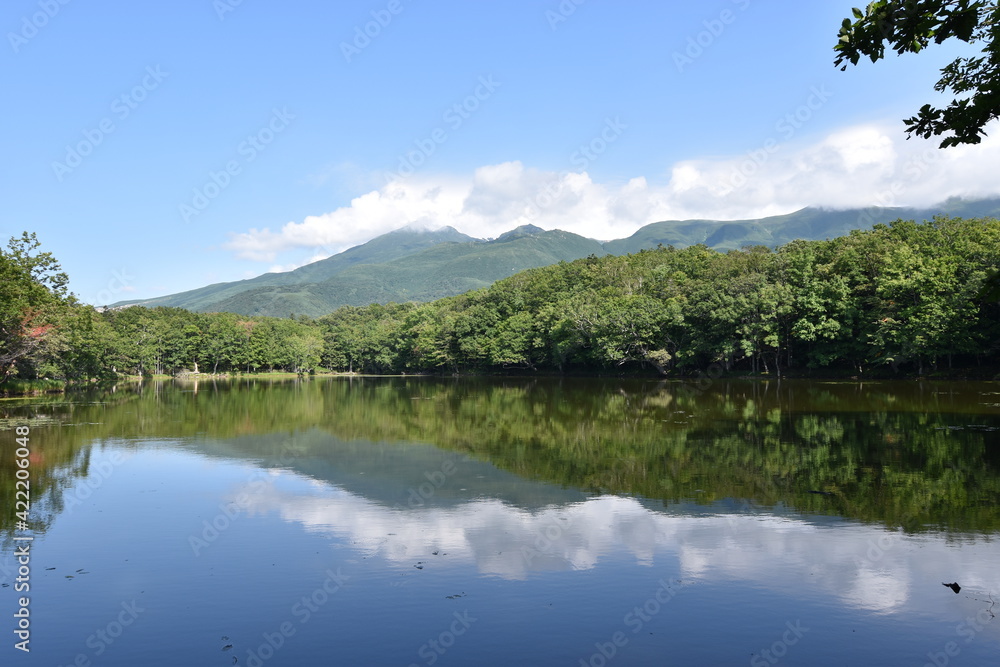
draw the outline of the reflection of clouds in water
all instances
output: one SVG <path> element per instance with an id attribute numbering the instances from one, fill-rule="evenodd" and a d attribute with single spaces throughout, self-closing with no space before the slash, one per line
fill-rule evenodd
<path id="1" fill-rule="evenodd" d="M 714 582 L 729 580 L 774 589 L 809 586 L 840 598 L 848 606 L 886 614 L 903 608 L 915 589 L 935 584 L 942 578 L 960 578 L 964 588 L 1000 592 L 1000 575 L 985 565 L 991 562 L 988 542 L 947 543 L 940 535 L 910 536 L 876 527 L 842 522 L 822 526 L 797 517 L 754 514 L 683 516 L 653 512 L 631 498 L 605 496 L 529 512 L 492 499 L 475 500 L 453 508 L 393 509 L 329 485 L 309 485 L 307 496 L 281 484 L 269 484 L 263 491 L 249 492 L 251 513 L 276 512 L 286 521 L 300 523 L 308 530 L 336 535 L 369 555 L 378 554 L 394 564 L 408 565 L 435 552 L 447 553 L 450 563 L 459 560 L 474 562 L 481 573 L 522 580 L 532 571 L 588 569 L 615 552 L 628 551 L 640 566 L 679 562 L 681 578 Z"/>
<path id="2" fill-rule="evenodd" d="M 799 576 L 809 579 L 809 584 L 835 594 L 851 606 L 876 612 L 893 610 L 903 605 L 910 596 L 912 556 L 896 534 L 874 527 L 843 523 L 832 526 L 821 526 L 793 518 L 762 515 L 731 515 L 727 517 L 713 517 L 701 526 L 685 525 L 678 530 L 678 551 L 685 576 L 693 578 L 725 578 L 782 588 Z M 872 551 L 868 542 L 881 540 L 889 548 Z"/>
<path id="3" fill-rule="evenodd" d="M 877 570 L 864 568 L 859 570 L 852 585 L 843 594 L 846 601 L 854 606 L 877 612 L 889 612 L 905 603 L 909 595 L 910 581 L 903 581 L 901 576 L 892 574 L 885 570 Z"/>

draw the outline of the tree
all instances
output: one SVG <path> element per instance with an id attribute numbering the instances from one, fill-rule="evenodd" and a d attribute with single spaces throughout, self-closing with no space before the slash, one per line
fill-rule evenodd
<path id="1" fill-rule="evenodd" d="M 980 57 L 958 57 L 941 70 L 942 76 L 934 87 L 937 92 L 950 92 L 956 96 L 944 109 L 925 104 L 914 117 L 904 120 L 909 134 L 926 138 L 946 134 L 939 147 L 979 143 L 985 134 L 983 126 L 1000 116 L 1000 43 L 995 39 L 1000 33 L 1000 7 L 997 2 L 978 0 L 879 0 L 870 3 L 864 11 L 854 8 L 854 20 L 844 18 L 836 47 L 835 64 L 845 70 L 848 64 L 856 65 L 863 55 L 876 62 L 884 57 L 887 44 L 899 54 L 920 52 L 932 42 L 939 44 L 953 38 L 972 44 L 983 44 Z"/>
<path id="2" fill-rule="evenodd" d="M 836 243 L 828 241 L 818 242 L 794 241 L 779 249 L 779 254 L 783 261 L 783 269 L 792 293 L 792 312 L 790 324 L 788 346 L 788 364 L 792 365 L 792 343 L 802 343 L 808 366 L 824 366 L 839 357 L 848 356 L 841 353 L 844 341 L 849 336 L 851 323 L 850 312 L 853 305 L 847 278 L 833 270 L 826 260 Z"/>
<path id="3" fill-rule="evenodd" d="M 157 352 L 155 342 L 154 319 L 151 311 L 143 307 L 136 306 L 127 308 L 105 311 L 104 315 L 120 342 L 121 372 L 142 376 L 152 375 L 156 367 Z"/>
<path id="4" fill-rule="evenodd" d="M 120 342 L 107 318 L 90 306 L 70 308 L 63 318 L 60 334 L 61 342 L 58 351 L 58 364 L 63 378 L 70 382 L 79 382 L 86 383 L 92 380 L 103 382 L 112 381 L 118 377 L 118 365 L 122 362 Z"/>
<path id="5" fill-rule="evenodd" d="M 0 383 L 19 372 L 26 374 L 24 366 L 40 353 L 55 329 L 56 311 L 69 300 L 66 287 L 68 279 L 51 253 L 37 253 L 40 243 L 34 233 L 24 232 L 20 238 L 10 238 L 7 250 L 0 249 Z"/>
<path id="6" fill-rule="evenodd" d="M 211 373 L 219 373 L 220 367 L 225 371 L 238 369 L 240 363 L 238 357 L 241 341 L 242 330 L 238 323 L 238 317 L 231 313 L 216 313 L 204 316 L 208 322 L 204 339 L 204 353 L 207 364 L 211 364 Z"/>

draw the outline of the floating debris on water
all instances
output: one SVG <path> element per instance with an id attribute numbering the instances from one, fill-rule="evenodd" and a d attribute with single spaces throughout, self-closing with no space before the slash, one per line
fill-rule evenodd
<path id="1" fill-rule="evenodd" d="M 986 432 L 994 432 L 1000 430 L 1000 427 L 981 424 L 970 424 L 966 425 L 952 425 L 937 427 L 934 429 L 940 431 L 944 430 L 953 431 L 959 431 L 968 430 Z M 994 404 L 993 407 L 1000 407 L 1000 404 Z"/>

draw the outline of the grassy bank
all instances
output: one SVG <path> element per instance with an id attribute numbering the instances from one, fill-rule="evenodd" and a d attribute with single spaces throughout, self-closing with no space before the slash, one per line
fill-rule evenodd
<path id="1" fill-rule="evenodd" d="M 58 393 L 64 391 L 66 387 L 66 382 L 59 380 L 52 380 L 48 379 L 38 380 L 24 380 L 10 379 L 0 385 L 0 397 L 34 396 L 49 393 Z"/>

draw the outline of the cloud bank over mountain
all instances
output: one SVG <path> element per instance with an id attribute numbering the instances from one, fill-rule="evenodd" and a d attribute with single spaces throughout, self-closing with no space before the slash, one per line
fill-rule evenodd
<path id="1" fill-rule="evenodd" d="M 523 223 L 563 230 L 598 239 L 622 238 L 648 223 L 663 220 L 706 219 L 727 220 L 755 218 L 786 213 L 808 206 L 843 208 L 874 206 L 927 206 L 953 196 L 982 197 L 1000 193 L 992 166 L 1000 162 L 1000 138 L 995 131 L 978 146 L 964 146 L 942 151 L 931 141 L 906 141 L 888 126 L 870 124 L 847 127 L 808 144 L 782 143 L 780 133 L 761 141 L 760 147 L 742 154 L 684 161 L 674 164 L 661 180 L 639 176 L 617 183 L 595 182 L 587 172 L 547 171 L 513 161 L 479 167 L 470 175 L 442 175 L 419 172 L 355 197 L 347 207 L 289 222 L 277 229 L 263 228 L 231 233 L 225 247 L 240 258 L 264 262 L 286 261 L 295 254 L 294 264 L 273 266 L 271 270 L 286 270 L 330 255 L 405 225 L 431 229 L 449 225 L 475 237 L 493 237 Z"/>

